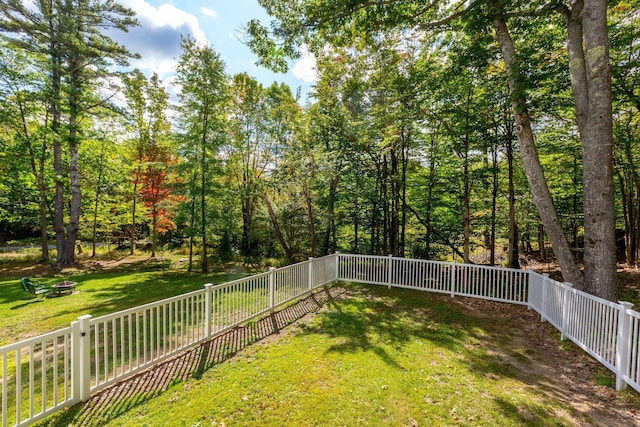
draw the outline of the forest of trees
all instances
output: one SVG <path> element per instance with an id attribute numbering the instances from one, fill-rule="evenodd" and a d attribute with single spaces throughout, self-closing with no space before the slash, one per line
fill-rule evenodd
<path id="1" fill-rule="evenodd" d="M 110 1 L 35 1 L 37 11 L 12 0 L 0 4 L 0 159 L 0 242 L 34 236 L 41 238 L 43 260 L 50 260 L 47 243 L 56 239 L 56 265 L 73 265 L 76 240 L 106 242 L 134 253 L 138 241 L 147 240 L 154 257 L 158 244 L 189 247 L 189 269 L 209 270 L 211 261 L 239 258 L 251 263 L 270 256 L 293 261 L 340 251 L 495 264 L 516 268 L 531 259 L 557 259 L 565 279 L 607 299 L 616 299 L 615 262 L 640 263 L 640 3 L 633 1 L 592 1 L 502 1 L 430 2 L 414 1 L 356 2 L 260 0 L 274 20 L 269 28 L 254 20 L 247 24 L 248 42 L 265 66 L 282 71 L 303 43 L 316 54 L 318 78 L 306 103 L 284 83 L 266 87 L 245 72 L 230 76 L 216 50 L 184 37 L 176 73 L 180 91 L 178 104 L 171 104 L 164 82 L 126 67 L 134 55 L 105 35 L 108 28 L 125 30 L 137 24 L 133 12 Z"/>

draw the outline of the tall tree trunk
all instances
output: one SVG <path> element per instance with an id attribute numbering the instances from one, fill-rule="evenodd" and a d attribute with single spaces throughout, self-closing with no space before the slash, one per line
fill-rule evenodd
<path id="1" fill-rule="evenodd" d="M 141 171 L 141 167 L 142 166 L 138 165 L 137 170 L 134 175 L 135 175 L 133 184 L 132 197 L 132 211 L 131 216 L 130 239 L 130 255 L 134 255 L 135 244 L 136 236 L 136 224 L 137 196 L 139 179 Z"/>
<path id="2" fill-rule="evenodd" d="M 51 75 L 50 79 L 51 85 L 51 101 L 50 106 L 52 118 L 51 125 L 53 140 L 53 164 L 55 176 L 54 219 L 54 229 L 56 241 L 56 262 L 58 265 L 64 256 L 65 246 L 64 199 L 65 175 L 62 160 L 62 138 L 61 134 L 62 114 L 60 106 L 61 102 L 61 72 L 62 54 L 60 44 L 55 37 L 52 37 L 50 45 Z M 50 34 L 55 34 L 58 32 L 57 27 L 56 18 L 52 15 L 49 21 L 49 28 Z"/>
<path id="3" fill-rule="evenodd" d="M 577 289 L 583 289 L 583 276 L 574 258 L 557 216 L 551 195 L 540 163 L 528 112 L 522 75 L 519 70 L 513 42 L 505 22 L 500 4 L 496 1 L 492 0 L 490 4 L 494 12 L 493 27 L 504 58 L 510 92 L 511 102 L 517 127 L 516 131 L 520 141 L 520 150 L 532 197 L 549 236 L 565 280 L 574 284 Z"/>
<path id="4" fill-rule="evenodd" d="M 197 168 L 193 167 L 191 178 L 191 188 L 190 192 L 191 196 L 190 210 L 189 245 L 188 272 L 193 271 L 194 240 L 196 230 L 196 203 L 197 181 Z"/>
<path id="5" fill-rule="evenodd" d="M 151 251 L 152 249 L 151 258 L 155 258 L 156 256 L 157 231 L 157 209 L 154 205 L 153 209 L 152 220 L 152 244 Z"/>
<path id="6" fill-rule="evenodd" d="M 637 266 L 640 259 L 640 191 L 640 185 L 635 187 L 635 201 L 634 196 L 630 194 L 630 215 L 635 215 L 630 217 L 631 225 L 632 240 L 633 260 L 634 264 Z"/>
<path id="7" fill-rule="evenodd" d="M 638 256 L 638 248 L 640 248 L 640 184 L 634 158 L 631 149 L 630 143 L 626 143 L 624 149 L 626 158 L 629 165 L 628 179 L 629 183 L 627 187 L 628 189 L 628 226 L 629 230 L 628 245 L 630 248 L 630 255 L 626 256 L 629 264 L 637 264 Z M 623 177 L 620 175 L 621 185 L 624 193 L 624 188 Z"/>
<path id="8" fill-rule="evenodd" d="M 578 261 L 580 258 L 580 246 L 578 238 L 578 233 L 579 223 L 578 225 L 579 205 L 578 207 L 579 202 L 578 198 L 579 196 L 578 185 L 579 181 L 578 170 L 578 159 L 574 155 L 573 170 L 573 196 L 572 200 L 573 204 L 572 221 L 572 244 L 575 256 Z"/>
<path id="9" fill-rule="evenodd" d="M 470 86 L 467 96 L 465 111 L 465 134 L 463 140 L 463 150 L 462 154 L 463 160 L 463 241 L 463 252 L 464 254 L 463 263 L 470 263 L 470 233 L 471 219 L 470 200 L 471 194 L 469 160 L 470 138 L 470 107 L 473 94 L 473 88 Z"/>
<path id="10" fill-rule="evenodd" d="M 537 236 L 538 240 L 538 244 L 540 255 L 540 257 L 543 261 L 547 259 L 548 257 L 545 244 L 545 236 L 544 227 L 542 223 L 539 223 L 538 226 Z"/>
<path id="11" fill-rule="evenodd" d="M 75 264 L 75 246 L 79 229 L 79 222 L 81 206 L 81 194 L 78 165 L 79 155 L 78 150 L 77 133 L 75 129 L 77 122 L 70 118 L 69 147 L 69 172 L 71 188 L 71 198 L 69 212 L 69 221 L 66 232 L 65 247 L 64 254 L 60 261 L 60 266 L 71 266 Z"/>
<path id="12" fill-rule="evenodd" d="M 293 255 L 291 246 L 288 245 L 281 230 L 279 222 L 276 216 L 271 203 L 269 199 L 266 194 L 263 194 L 263 199 L 267 208 L 268 213 L 273 226 L 276 237 L 289 261 L 289 262 L 293 262 Z"/>
<path id="13" fill-rule="evenodd" d="M 405 256 L 406 240 L 407 202 L 406 204 L 407 196 L 406 192 L 407 184 L 407 170 L 409 158 L 409 148 L 406 142 L 404 131 L 403 128 L 402 149 L 402 154 L 401 161 L 402 169 L 400 195 L 401 223 L 400 243 L 399 256 L 404 257 Z"/>
<path id="14" fill-rule="evenodd" d="M 628 181 L 627 191 L 628 203 L 628 226 L 629 230 L 628 245 L 630 248 L 630 254 L 627 259 L 629 265 L 637 263 L 638 255 L 638 248 L 640 248 L 640 235 L 635 231 L 640 231 L 640 184 L 634 158 L 631 149 L 630 143 L 625 143 L 625 155 L 629 164 Z M 620 178 L 622 187 L 624 177 L 621 174 Z"/>
<path id="15" fill-rule="evenodd" d="M 577 0 L 570 11 L 566 8 L 561 9 L 567 23 L 567 43 L 570 67 L 570 71 L 578 128 L 582 143 L 584 210 L 584 241 L 585 291 L 612 301 L 617 300 L 615 229 L 615 214 L 613 190 L 613 131 L 611 78 L 607 22 L 607 2 L 603 0 Z"/>
<path id="16" fill-rule="evenodd" d="M 104 167 L 104 141 L 101 147 L 100 160 L 98 168 L 98 176 L 96 186 L 95 196 L 94 203 L 94 212 L 92 224 L 92 253 L 91 258 L 95 258 L 96 254 L 97 227 L 97 216 L 100 198 L 102 194 L 100 190 L 102 183 L 102 179 Z"/>
<path id="17" fill-rule="evenodd" d="M 208 257 L 207 250 L 206 227 L 206 200 L 205 195 L 207 186 L 206 185 L 206 142 L 206 131 L 208 124 L 208 116 L 205 114 L 203 126 L 202 143 L 201 173 L 201 201 L 200 199 L 201 207 L 201 226 L 202 248 L 202 271 L 206 274 L 208 271 Z"/>
<path id="18" fill-rule="evenodd" d="M 386 255 L 389 253 L 390 223 L 390 206 L 388 194 L 388 182 L 389 178 L 387 156 L 383 154 L 382 159 L 381 196 L 381 205 L 383 209 L 382 216 L 383 216 L 382 221 L 383 226 L 382 231 L 382 238 L 383 242 L 382 247 L 383 254 Z"/>
<path id="19" fill-rule="evenodd" d="M 493 266 L 495 263 L 496 223 L 497 201 L 498 193 L 499 189 L 498 184 L 498 154 L 497 147 L 494 146 L 492 152 L 492 190 L 491 195 L 492 199 L 491 206 L 490 233 L 490 257 L 489 264 Z"/>
<path id="20" fill-rule="evenodd" d="M 48 213 L 47 198 L 44 182 L 41 183 L 39 183 L 39 188 L 40 198 L 39 202 L 40 224 L 41 252 L 42 256 L 41 260 L 44 262 L 50 261 L 49 248 L 47 226 L 48 221 L 47 216 Z"/>
<path id="21" fill-rule="evenodd" d="M 19 102 L 19 106 L 23 131 L 29 154 L 29 159 L 32 173 L 36 181 L 39 194 L 40 233 L 41 239 L 41 261 L 45 262 L 49 261 L 48 239 L 47 226 L 47 215 L 48 211 L 47 204 L 47 188 L 44 180 L 45 166 L 45 155 L 47 150 L 46 137 L 42 137 L 42 151 L 38 159 L 38 164 L 36 164 L 36 155 L 33 148 L 32 141 L 27 122 L 26 115 L 24 111 L 23 104 Z"/>
<path id="22" fill-rule="evenodd" d="M 431 136 L 431 143 L 429 149 L 429 170 L 427 182 L 426 213 L 424 224 L 425 228 L 425 253 L 427 259 L 431 259 L 432 226 L 431 225 L 433 198 L 433 191 L 436 180 L 436 166 L 437 162 L 436 158 L 437 154 L 437 137 Z"/>
<path id="23" fill-rule="evenodd" d="M 75 264 L 75 246 L 79 229 L 79 224 L 81 209 L 81 192 L 79 172 L 79 154 L 78 149 L 80 136 L 81 102 L 83 88 L 81 71 L 83 66 L 79 53 L 75 47 L 66 47 L 72 50 L 68 54 L 69 80 L 67 100 L 69 109 L 68 116 L 68 138 L 70 191 L 71 195 L 69 206 L 69 219 L 64 240 L 64 248 L 62 256 L 58 255 L 58 265 L 63 266 L 71 266 Z M 73 28 L 76 36 L 82 35 L 84 22 L 77 16 Z"/>
<path id="24" fill-rule="evenodd" d="M 191 202 L 191 227 L 192 229 L 189 238 L 189 253 L 188 268 L 188 272 L 193 271 L 193 263 L 194 241 L 194 237 L 195 229 L 194 231 L 195 219 L 195 197 Z"/>
<path id="25" fill-rule="evenodd" d="M 305 199 L 305 204 L 307 219 L 309 223 L 309 227 L 311 250 L 311 256 L 316 256 L 317 246 L 317 240 L 315 226 L 315 222 L 310 191 L 307 181 L 303 185 L 303 191 Z"/>
<path id="26" fill-rule="evenodd" d="M 338 176 L 334 176 L 330 178 L 327 214 L 327 222 L 324 237 L 322 248 L 322 255 L 326 255 L 330 253 L 332 248 L 335 249 L 335 238 L 333 244 L 331 242 L 331 237 L 334 236 L 335 220 L 335 202 L 336 192 L 339 180 Z"/>
<path id="27" fill-rule="evenodd" d="M 375 190 L 375 194 L 372 198 L 372 206 L 370 222 L 370 245 L 369 254 L 377 254 L 378 239 L 377 238 L 377 232 L 379 224 L 379 200 L 378 196 L 379 192 L 379 174 L 376 178 Z"/>
<path id="28" fill-rule="evenodd" d="M 627 191 L 627 186 L 623 175 L 618 169 L 617 174 L 621 191 L 621 198 L 625 228 L 625 258 L 627 266 L 631 266 L 633 262 L 633 254 L 632 247 L 633 235 L 631 229 L 631 225 L 633 220 L 632 211 L 632 204 L 630 203 L 629 195 Z M 632 190 L 629 187 L 629 192 Z"/>
<path id="29" fill-rule="evenodd" d="M 513 162 L 514 158 L 513 147 L 513 139 L 512 128 L 508 124 L 508 131 L 505 136 L 507 163 L 508 161 L 508 192 L 509 214 L 508 241 L 507 267 L 516 269 L 520 268 L 518 248 L 518 234 L 515 210 L 515 196 L 514 173 L 514 166 Z"/>
<path id="30" fill-rule="evenodd" d="M 391 251 L 390 253 L 397 257 L 399 254 L 399 201 L 399 185 L 398 156 L 395 146 L 390 152 L 391 168 L 390 178 L 391 196 L 390 240 L 390 245 Z"/>
<path id="31" fill-rule="evenodd" d="M 359 205 L 357 199 L 356 200 L 354 206 L 354 208 L 352 214 L 354 230 L 354 242 L 353 249 L 354 253 L 359 253 L 359 219 L 360 221 L 359 214 Z"/>

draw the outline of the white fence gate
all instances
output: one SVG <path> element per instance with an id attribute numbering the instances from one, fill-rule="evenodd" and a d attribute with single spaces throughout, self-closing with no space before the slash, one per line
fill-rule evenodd
<path id="1" fill-rule="evenodd" d="M 620 390 L 628 384 L 640 392 L 640 313 L 632 310 L 630 302 L 613 303 L 573 289 L 571 284 L 561 283 L 533 271 L 392 257 L 343 254 L 337 253 L 215 286 L 207 283 L 203 289 L 97 318 L 82 315 L 68 327 L 0 348 L 2 426 L 26 426 L 63 408 L 88 399 L 91 394 L 245 322 L 266 315 L 279 306 L 308 294 L 319 287 L 337 280 L 397 287 L 525 305 L 539 313 L 541 318 L 561 331 L 563 339 L 568 338 L 617 375 L 616 386 Z"/>

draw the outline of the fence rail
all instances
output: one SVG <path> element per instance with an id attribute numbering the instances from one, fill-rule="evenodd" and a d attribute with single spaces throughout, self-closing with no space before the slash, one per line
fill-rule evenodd
<path id="1" fill-rule="evenodd" d="M 87 399 L 93 393 L 243 323 L 259 317 L 328 283 L 338 280 L 412 289 L 526 305 L 559 330 L 563 339 L 569 339 L 616 374 L 616 387 L 621 390 L 628 384 L 640 392 L 640 316 L 628 302 L 613 303 L 573 289 L 571 284 L 557 282 L 536 272 L 474 265 L 379 256 L 336 254 L 307 261 L 218 285 L 206 284 L 203 289 L 97 318 L 82 315 L 68 327 L 0 348 L 2 426 L 26 426 L 65 407 Z"/>

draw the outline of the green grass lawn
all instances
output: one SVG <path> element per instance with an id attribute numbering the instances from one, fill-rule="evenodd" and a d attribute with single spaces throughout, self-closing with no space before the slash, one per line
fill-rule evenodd
<path id="1" fill-rule="evenodd" d="M 150 398 L 127 395 L 128 403 L 119 402 L 117 396 L 100 398 L 101 412 L 92 421 L 82 417 L 82 410 L 77 408 L 55 416 L 43 425 L 72 425 L 79 420 L 109 426 L 205 425 L 318 426 L 367 425 L 372 426 L 487 425 L 572 425 L 580 415 L 571 411 L 529 370 L 536 362 L 531 350 L 515 345 L 510 320 L 494 314 L 472 313 L 454 300 L 428 293 L 377 287 L 347 286 L 346 298 L 332 299 L 318 315 L 306 318 L 277 335 L 247 347 L 234 357 L 184 381 L 172 381 L 170 387 Z M 118 407 L 127 406 L 127 410 L 110 410 L 109 406 Z"/>
<path id="2" fill-rule="evenodd" d="M 39 278 L 37 281 L 49 286 L 66 279 L 77 282 L 75 293 L 58 297 L 34 298 L 28 292 L 24 292 L 19 283 L 20 277 L 0 278 L 0 346 L 43 333 L 67 326 L 80 315 L 89 314 L 95 317 L 203 288 L 204 283 L 221 283 L 236 279 L 244 275 L 239 273 L 216 273 L 206 274 L 190 273 L 160 269 L 150 269 L 146 271 L 93 272 L 72 276 Z"/>

